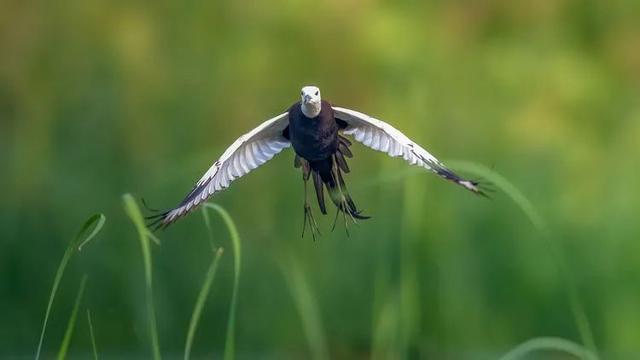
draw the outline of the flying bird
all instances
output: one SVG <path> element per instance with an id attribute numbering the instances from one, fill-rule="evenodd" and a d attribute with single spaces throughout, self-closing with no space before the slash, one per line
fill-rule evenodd
<path id="1" fill-rule="evenodd" d="M 346 220 L 369 219 L 356 206 L 346 187 L 343 174 L 350 172 L 346 159 L 354 156 L 349 148 L 352 144 L 348 137 L 372 149 L 386 153 L 393 157 L 401 157 L 410 164 L 422 167 L 479 195 L 484 195 L 477 182 L 462 178 L 446 167 L 426 150 L 389 124 L 357 111 L 334 106 L 322 99 L 319 88 L 315 86 L 306 86 L 301 89 L 300 100 L 292 105 L 287 111 L 266 121 L 236 140 L 206 172 L 182 201 L 174 208 L 149 217 L 152 227 L 164 228 L 190 212 L 215 194 L 229 187 L 232 182 L 267 162 L 285 149 L 292 147 L 296 153 L 294 164 L 296 168 L 301 168 L 305 194 L 303 235 L 308 223 L 314 238 L 318 228 L 308 201 L 307 182 L 312 178 L 319 207 L 322 214 L 327 214 L 325 199 L 325 188 L 331 201 L 337 209 L 336 216 L 341 212 Z"/>

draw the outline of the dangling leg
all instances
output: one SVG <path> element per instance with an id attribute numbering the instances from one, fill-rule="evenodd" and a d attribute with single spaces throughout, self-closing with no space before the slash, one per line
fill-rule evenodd
<path id="1" fill-rule="evenodd" d="M 304 239 L 304 236 L 307 224 L 308 222 L 314 242 L 316 238 L 316 234 L 321 235 L 316 221 L 313 215 L 312 210 L 309 204 L 308 200 L 308 196 L 307 185 L 311 172 L 310 165 L 306 160 L 300 159 L 297 156 L 296 158 L 298 162 L 298 158 L 301 164 L 303 172 L 304 192 L 304 223 L 303 227 L 302 236 Z"/>

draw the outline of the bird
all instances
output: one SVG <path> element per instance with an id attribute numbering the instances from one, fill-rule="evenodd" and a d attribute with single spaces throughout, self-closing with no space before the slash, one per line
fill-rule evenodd
<path id="1" fill-rule="evenodd" d="M 287 148 L 292 147 L 295 153 L 294 166 L 301 169 L 304 188 L 304 214 L 303 237 L 308 223 L 314 240 L 319 229 L 308 200 L 307 182 L 312 179 L 319 208 L 322 214 L 326 216 L 325 189 L 336 210 L 336 218 L 342 213 L 346 225 L 348 218 L 353 221 L 370 219 L 355 204 L 346 186 L 343 174 L 351 171 L 345 158 L 353 158 L 350 148 L 353 140 L 373 149 L 405 160 L 408 164 L 421 167 L 478 195 L 486 196 L 479 183 L 459 176 L 426 150 L 390 124 L 358 111 L 336 106 L 322 99 L 320 89 L 316 86 L 302 86 L 299 100 L 282 113 L 264 122 L 249 132 L 239 137 L 210 167 L 181 202 L 173 208 L 148 217 L 149 225 L 155 229 L 165 228 L 195 209 L 214 195 L 228 188 L 232 182 L 264 164 Z"/>

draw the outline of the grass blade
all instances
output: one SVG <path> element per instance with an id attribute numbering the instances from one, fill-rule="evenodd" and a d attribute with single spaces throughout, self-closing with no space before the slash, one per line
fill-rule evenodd
<path id="1" fill-rule="evenodd" d="M 36 360 L 40 358 L 44 337 L 53 302 L 57 293 L 58 288 L 64 274 L 65 270 L 77 244 L 84 245 L 97 235 L 101 230 L 104 225 L 106 218 L 103 214 L 99 213 L 94 215 L 87 219 L 80 230 L 75 237 L 69 244 L 66 249 L 62 259 L 57 269 L 46 310 L 40 337 L 35 358 Z M 83 239 L 84 232 L 93 227 L 92 232 Z"/>
<path id="2" fill-rule="evenodd" d="M 570 308 L 573 314 L 582 341 L 596 359 L 598 358 L 594 339 L 590 324 L 583 307 L 579 299 L 577 287 L 570 269 L 564 260 L 564 256 L 561 246 L 553 240 L 546 224 L 532 204 L 524 195 L 524 194 L 505 178 L 496 172 L 482 165 L 470 162 L 462 161 L 450 161 L 449 164 L 454 169 L 470 173 L 483 178 L 492 183 L 510 197 L 513 201 L 525 214 L 534 227 L 541 232 L 555 261 L 567 287 L 567 294 Z"/>
<path id="3" fill-rule="evenodd" d="M 81 281 L 79 290 L 75 300 L 74 306 L 68 323 L 66 331 L 57 356 L 58 360 L 65 360 L 66 356 L 70 342 L 72 337 L 75 324 L 79 307 L 84 291 L 86 283 L 87 277 L 88 276 L 84 275 Z"/>
<path id="4" fill-rule="evenodd" d="M 596 355 L 580 345 L 565 339 L 553 337 L 541 337 L 528 340 L 515 347 L 499 359 L 502 360 L 518 360 L 534 352 L 541 351 L 554 351 L 568 354 L 581 359 L 590 360 L 597 359 Z"/>
<path id="5" fill-rule="evenodd" d="M 151 338 L 151 342 L 153 354 L 153 358 L 157 360 L 161 358 L 157 329 L 155 313 L 155 309 L 153 301 L 152 274 L 152 260 L 149 242 L 150 239 L 157 242 L 157 240 L 145 225 L 144 219 L 136 202 L 130 194 L 124 194 L 123 199 L 124 206 L 127 214 L 135 226 L 138 233 L 142 251 L 145 272 L 146 294 L 146 305 L 148 314 L 149 328 Z"/>
<path id="6" fill-rule="evenodd" d="M 196 301 L 189 325 L 185 348 L 184 359 L 188 360 L 190 357 L 191 350 L 194 337 L 201 315 L 204 305 L 210 291 L 211 286 L 215 277 L 220 259 L 223 253 L 223 248 L 219 248 L 216 252 L 212 262 L 205 277 L 205 280 L 202 286 Z"/>
<path id="7" fill-rule="evenodd" d="M 98 360 L 98 355 L 95 337 L 91 318 L 91 314 L 89 309 L 87 309 L 87 318 L 90 336 L 91 341 L 92 345 L 92 349 L 94 358 L 94 360 Z"/>
<path id="8" fill-rule="evenodd" d="M 304 332 L 311 350 L 312 358 L 318 360 L 325 359 L 329 359 L 329 357 L 319 309 L 314 296 L 301 268 L 295 260 L 291 259 L 286 266 L 282 265 L 282 270 L 288 287 L 302 321 Z"/>
<path id="9" fill-rule="evenodd" d="M 231 302 L 227 327 L 224 356 L 224 360 L 230 360 L 235 358 L 235 319 L 236 313 L 238 288 L 241 265 L 241 241 L 235 224 L 226 210 L 217 204 L 209 203 L 205 203 L 203 207 L 216 210 L 225 223 L 229 232 L 231 237 L 234 256 L 234 278 Z"/>
<path id="10" fill-rule="evenodd" d="M 86 221 L 83 227 L 75 240 L 78 242 L 78 251 L 81 251 L 84 246 L 90 241 L 100 232 L 106 221 L 106 218 L 102 213 L 94 215 Z M 92 226 L 94 222 L 97 222 L 92 231 L 81 241 L 79 241 L 82 234 L 86 231 Z"/>
<path id="11" fill-rule="evenodd" d="M 212 229 L 210 217 L 206 206 L 202 208 L 202 212 L 205 225 L 207 229 L 208 234 L 208 238 L 211 249 L 215 252 L 216 251 L 216 247 L 214 242 L 214 238 Z"/>
<path id="12" fill-rule="evenodd" d="M 538 230 L 547 235 L 547 228 L 546 224 L 533 205 L 520 190 L 516 188 L 513 184 L 500 174 L 482 165 L 471 162 L 463 161 L 449 161 L 448 164 L 454 169 L 480 177 L 494 185 L 510 197 L 515 204 L 522 210 L 528 219 L 534 226 Z"/>
<path id="13" fill-rule="evenodd" d="M 375 319 L 371 352 L 371 358 L 372 360 L 401 358 L 398 344 L 400 340 L 398 338 L 400 334 L 397 330 L 400 325 L 399 302 L 396 295 L 390 295 L 380 307 L 379 315 Z"/>

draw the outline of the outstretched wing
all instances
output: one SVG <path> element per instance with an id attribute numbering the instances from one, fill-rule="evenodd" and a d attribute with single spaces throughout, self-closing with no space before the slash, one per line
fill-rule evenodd
<path id="1" fill-rule="evenodd" d="M 232 181 L 245 175 L 254 169 L 265 163 L 283 150 L 291 145 L 290 141 L 284 137 L 283 132 L 289 124 L 288 113 L 283 113 L 263 123 L 253 130 L 237 139 L 208 170 L 196 184 L 193 189 L 176 208 L 148 218 L 154 220 L 150 226 L 165 227 L 195 208 L 214 194 L 227 188 Z"/>
<path id="2" fill-rule="evenodd" d="M 402 157 L 412 165 L 418 165 L 434 172 L 443 178 L 452 181 L 477 194 L 485 195 L 478 187 L 478 183 L 470 180 L 463 179 L 445 166 L 441 162 L 419 145 L 389 124 L 359 112 L 345 108 L 333 107 L 335 118 L 342 121 L 344 126 L 343 134 L 350 135 L 357 141 L 375 150 L 384 152 L 393 157 Z"/>

